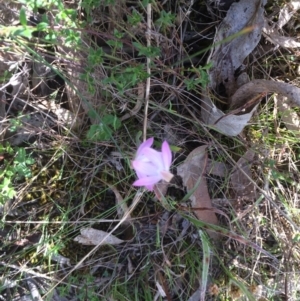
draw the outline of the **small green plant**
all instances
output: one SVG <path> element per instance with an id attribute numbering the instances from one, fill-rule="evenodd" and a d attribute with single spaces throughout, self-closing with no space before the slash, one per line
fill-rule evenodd
<path id="1" fill-rule="evenodd" d="M 138 55 L 141 56 L 145 56 L 149 58 L 153 58 L 160 55 L 161 51 L 159 47 L 151 46 L 150 47 L 144 46 L 141 44 L 137 42 L 133 42 L 132 44 L 134 45 L 139 52 Z"/>
<path id="2" fill-rule="evenodd" d="M 143 18 L 140 13 L 135 10 L 133 11 L 131 16 L 128 16 L 128 21 L 130 25 L 135 26 L 139 24 L 141 21 L 142 23 Z"/>
<path id="3" fill-rule="evenodd" d="M 19 116 L 15 118 L 12 118 L 9 120 L 10 126 L 8 130 L 10 131 L 8 132 L 12 132 L 12 133 L 17 131 L 18 129 L 22 127 L 22 122 L 21 117 L 23 117 L 25 116 L 20 114 L 19 115 Z M 25 115 L 26 120 L 27 119 L 29 119 L 29 116 L 27 115 Z"/>
<path id="4" fill-rule="evenodd" d="M 16 156 L 13 162 L 13 167 L 15 174 L 17 178 L 18 179 L 25 178 L 23 177 L 27 178 L 31 177 L 31 171 L 29 167 L 30 165 L 34 164 L 35 160 L 29 156 L 31 155 L 26 154 L 25 148 L 19 148 L 18 147 Z"/>
<path id="5" fill-rule="evenodd" d="M 194 68 L 189 68 L 188 71 L 193 73 L 197 76 L 195 78 L 183 80 L 186 85 L 188 91 L 195 90 L 199 84 L 205 89 L 209 81 L 207 70 L 211 68 L 211 64 L 207 64 L 206 66 L 201 66 L 197 68 L 193 67 Z"/>
<path id="6" fill-rule="evenodd" d="M 16 192 L 13 186 L 13 182 L 16 180 L 19 180 L 23 178 L 31 178 L 31 169 L 28 167 L 34 163 L 34 159 L 29 156 L 26 152 L 24 148 L 18 148 L 14 149 L 10 146 L 6 146 L 0 145 L 0 153 L 4 154 L 5 159 L 5 155 L 10 156 L 15 153 L 15 156 L 13 160 L 4 160 L 4 161 L 0 175 L 0 204 L 4 204 L 7 201 L 15 196 Z"/>
<path id="7" fill-rule="evenodd" d="M 100 123 L 91 125 L 89 130 L 87 134 L 87 138 L 92 141 L 99 141 L 110 140 L 114 131 L 115 131 L 121 127 L 121 122 L 116 116 L 108 114 L 109 115 L 104 115 Z"/>
<path id="8" fill-rule="evenodd" d="M 1 34 L 6 36 L 13 37 L 17 43 L 24 45 L 24 40 L 17 38 L 24 37 L 32 40 L 34 32 L 44 32 L 44 40 L 55 45 L 60 39 L 58 38 L 64 38 L 64 44 L 69 47 L 73 46 L 77 46 L 81 43 L 80 34 L 77 30 L 78 26 L 77 21 L 77 11 L 74 9 L 69 9 L 65 8 L 64 3 L 60 0 L 27 0 L 18 0 L 25 6 L 20 9 L 19 20 L 21 25 L 7 26 L 1 30 Z M 43 15 L 41 21 L 36 26 L 28 25 L 26 11 L 31 10 L 36 13 L 39 8 L 49 9 L 58 11 L 55 17 L 54 22 L 50 27 L 47 15 Z M 58 31 L 52 27 L 56 25 L 62 28 Z"/>
<path id="9" fill-rule="evenodd" d="M 0 184 L 0 189 L 1 193 L 0 198 L 0 203 L 3 204 L 8 200 L 12 198 L 16 195 L 16 192 L 12 186 L 10 175 L 7 175 Z"/>
<path id="10" fill-rule="evenodd" d="M 174 26 L 175 15 L 170 12 L 167 12 L 163 10 L 160 12 L 160 16 L 155 22 L 155 24 L 163 30 L 163 32 L 166 31 L 167 28 L 171 26 Z"/>
<path id="11" fill-rule="evenodd" d="M 113 47 L 114 50 L 121 49 L 122 49 L 123 45 L 123 43 L 119 40 L 123 38 L 124 34 L 124 33 L 121 32 L 116 29 L 114 29 L 114 35 L 115 39 L 111 40 L 108 40 L 107 43 L 109 46 Z"/>
<path id="12" fill-rule="evenodd" d="M 144 66 L 140 65 L 135 65 L 137 66 L 127 67 L 124 71 L 123 69 L 121 73 L 119 69 L 112 70 L 116 72 L 112 72 L 111 76 L 110 76 L 103 80 L 103 84 L 108 86 L 111 85 L 115 86 L 118 91 L 119 95 L 123 95 L 126 90 L 131 88 L 138 84 L 139 83 L 145 81 L 149 75 L 147 73 Z"/>

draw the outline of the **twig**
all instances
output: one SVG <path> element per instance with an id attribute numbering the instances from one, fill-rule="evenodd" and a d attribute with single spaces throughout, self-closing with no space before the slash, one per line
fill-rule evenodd
<path id="1" fill-rule="evenodd" d="M 151 60 L 148 56 L 147 59 L 147 71 L 148 77 L 146 83 L 145 103 L 144 119 L 143 128 L 143 138 L 144 142 L 146 140 L 147 132 L 147 120 L 149 103 L 150 87 L 150 80 L 151 71 L 150 66 Z M 147 43 L 147 47 L 150 47 L 151 45 L 151 20 L 152 22 L 151 13 L 151 3 L 147 4 L 147 28 L 146 35 Z"/>

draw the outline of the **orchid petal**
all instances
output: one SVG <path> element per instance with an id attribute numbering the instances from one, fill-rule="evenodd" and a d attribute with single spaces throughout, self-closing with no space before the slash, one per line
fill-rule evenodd
<path id="1" fill-rule="evenodd" d="M 161 178 L 158 174 L 157 176 L 152 176 L 139 179 L 135 181 L 132 185 L 135 186 L 150 186 L 155 184 L 159 182 Z"/>
<path id="2" fill-rule="evenodd" d="M 135 170 L 136 173 L 138 178 L 141 179 L 139 178 L 143 178 L 147 176 L 147 175 L 143 173 L 138 171 L 139 170 Z"/>
<path id="3" fill-rule="evenodd" d="M 162 170 L 164 169 L 164 165 L 162 160 L 162 156 L 161 152 L 159 152 L 151 148 L 146 148 L 143 153 L 145 157 L 146 157 L 155 165 L 157 169 L 156 169 L 157 171 Z"/>
<path id="4" fill-rule="evenodd" d="M 133 160 L 132 163 L 133 168 L 138 172 L 141 174 L 150 176 L 151 175 L 157 175 L 158 171 L 156 166 L 151 163 L 147 162 L 145 162 L 137 160 Z"/>
<path id="5" fill-rule="evenodd" d="M 161 178 L 167 182 L 170 182 L 171 180 L 174 176 L 173 174 L 168 171 L 161 171 Z"/>
<path id="6" fill-rule="evenodd" d="M 145 186 L 147 190 L 152 191 L 153 191 L 154 187 L 154 185 L 148 185 L 150 186 Z"/>
<path id="7" fill-rule="evenodd" d="M 168 170 L 169 170 L 170 167 L 172 162 L 172 154 L 169 145 L 167 141 L 164 141 L 162 145 L 162 156 L 165 168 L 163 169 Z"/>
<path id="8" fill-rule="evenodd" d="M 152 146 L 154 139 L 153 137 L 148 139 L 140 145 L 137 151 L 137 156 L 146 148 L 150 148 Z"/>

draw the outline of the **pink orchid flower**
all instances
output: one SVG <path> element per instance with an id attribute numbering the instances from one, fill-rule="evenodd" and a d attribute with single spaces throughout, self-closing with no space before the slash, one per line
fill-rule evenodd
<path id="1" fill-rule="evenodd" d="M 163 143 L 161 152 L 155 150 L 151 147 L 155 138 L 150 138 L 142 143 L 139 147 L 137 151 L 135 159 L 131 163 L 139 179 L 133 183 L 133 186 L 145 186 L 148 190 L 153 191 L 154 185 L 160 181 L 160 180 L 164 180 L 168 182 L 172 179 L 173 175 L 169 170 L 172 162 L 172 154 L 169 145 L 165 140 Z"/>

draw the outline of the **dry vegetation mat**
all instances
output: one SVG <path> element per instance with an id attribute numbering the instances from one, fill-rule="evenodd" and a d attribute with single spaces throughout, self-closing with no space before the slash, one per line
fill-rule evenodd
<path id="1" fill-rule="evenodd" d="M 300 1 L 234 0 L 183 1 L 71 0 L 10 0 L 0 2 L 0 300 L 49 300 L 53 301 L 94 300 L 165 300 L 169 301 L 244 300 L 300 300 L 300 221 L 299 180 L 300 94 L 299 41 Z"/>

